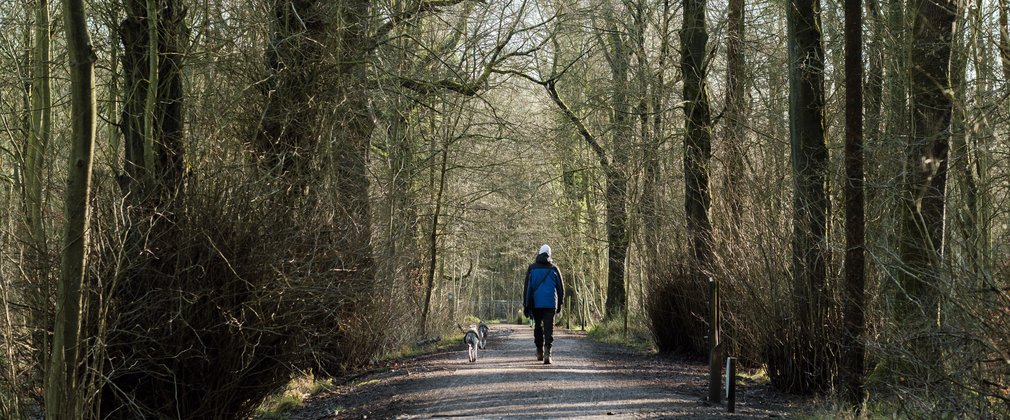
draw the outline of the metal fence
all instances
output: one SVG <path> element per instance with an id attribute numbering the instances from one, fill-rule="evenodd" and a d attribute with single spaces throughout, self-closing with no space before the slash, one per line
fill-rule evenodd
<path id="1" fill-rule="evenodd" d="M 478 314 L 484 319 L 498 319 L 513 320 L 522 308 L 522 302 L 519 300 L 489 300 L 481 302 Z"/>

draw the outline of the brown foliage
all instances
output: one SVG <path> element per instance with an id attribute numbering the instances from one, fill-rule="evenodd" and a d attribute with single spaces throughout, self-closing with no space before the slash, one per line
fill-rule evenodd
<path id="1" fill-rule="evenodd" d="M 100 250 L 99 276 L 106 281 L 101 292 L 108 322 L 104 351 L 106 382 L 101 390 L 101 417 L 118 418 L 158 417 L 205 418 L 235 418 L 249 412 L 264 396 L 286 383 L 293 368 L 341 369 L 360 362 L 374 352 L 376 336 L 358 334 L 370 321 L 361 314 L 366 307 L 357 298 L 370 286 L 357 281 L 355 267 L 345 267 L 343 255 L 334 245 L 337 228 L 328 230 L 319 221 L 327 216 L 321 210 L 293 212 L 265 193 L 242 187 L 198 192 L 191 191 L 175 212 L 130 209 L 128 213 L 137 221 L 123 229 L 123 241 L 109 240 L 105 244 L 122 244 Z M 122 252 L 122 261 L 110 258 Z"/>
<path id="2" fill-rule="evenodd" d="M 689 268 L 680 264 L 669 264 L 651 285 L 652 289 L 649 294 L 648 311 L 651 326 L 659 351 L 703 358 L 708 352 L 706 336 L 708 332 L 708 286 L 690 274 Z"/>

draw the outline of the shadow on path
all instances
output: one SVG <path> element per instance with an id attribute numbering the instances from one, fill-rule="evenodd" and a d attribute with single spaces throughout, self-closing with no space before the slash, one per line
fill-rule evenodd
<path id="1" fill-rule="evenodd" d="M 721 406 L 706 406 L 702 400 L 706 393 L 706 369 L 703 365 L 642 355 L 626 349 L 594 342 L 577 333 L 556 329 L 552 365 L 544 365 L 535 359 L 531 329 L 525 326 L 494 325 L 486 350 L 480 352 L 476 363 L 467 362 L 465 349 L 415 359 L 398 368 L 364 377 L 357 383 L 311 399 L 303 409 L 291 415 L 291 419 L 374 418 L 595 418 L 670 418 L 777 417 L 799 412 L 797 407 L 784 398 L 767 398 L 764 390 L 751 389 L 749 394 L 760 397 L 748 402 L 748 388 L 739 389 L 736 414 L 730 415 Z"/>

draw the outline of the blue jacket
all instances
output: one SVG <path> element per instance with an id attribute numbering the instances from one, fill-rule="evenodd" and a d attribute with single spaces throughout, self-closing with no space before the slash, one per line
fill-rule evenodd
<path id="1" fill-rule="evenodd" d="M 537 256 L 536 262 L 530 265 L 526 273 L 524 291 L 524 312 L 533 309 L 553 309 L 559 312 L 564 299 L 565 292 L 561 273 L 546 254 L 541 254 Z"/>

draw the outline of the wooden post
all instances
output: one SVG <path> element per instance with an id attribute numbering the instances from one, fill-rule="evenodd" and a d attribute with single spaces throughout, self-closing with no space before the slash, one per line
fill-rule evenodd
<path id="1" fill-rule="evenodd" d="M 719 310 L 719 296 L 717 283 L 711 278 L 709 278 L 710 298 L 710 321 L 709 336 L 710 350 L 709 395 L 708 402 L 713 404 L 721 402 L 721 359 L 720 354 L 719 325 L 720 321 Z"/>
<path id="2" fill-rule="evenodd" d="M 736 375 L 736 357 L 728 357 L 726 361 L 726 389 L 727 409 L 729 413 L 735 413 L 735 397 Z"/>
<path id="3" fill-rule="evenodd" d="M 626 306 L 624 310 L 624 315 L 623 336 L 624 340 L 628 340 L 628 316 L 629 308 Z"/>
<path id="4" fill-rule="evenodd" d="M 585 297 L 584 296 L 581 298 L 581 302 L 580 309 L 582 309 L 582 313 L 580 314 L 581 330 L 584 331 L 586 330 L 586 326 L 587 310 L 585 309 L 586 301 Z"/>
<path id="5" fill-rule="evenodd" d="M 566 324 L 566 329 L 571 329 L 571 298 L 570 296 L 566 296 L 566 306 L 565 310 Z"/>

